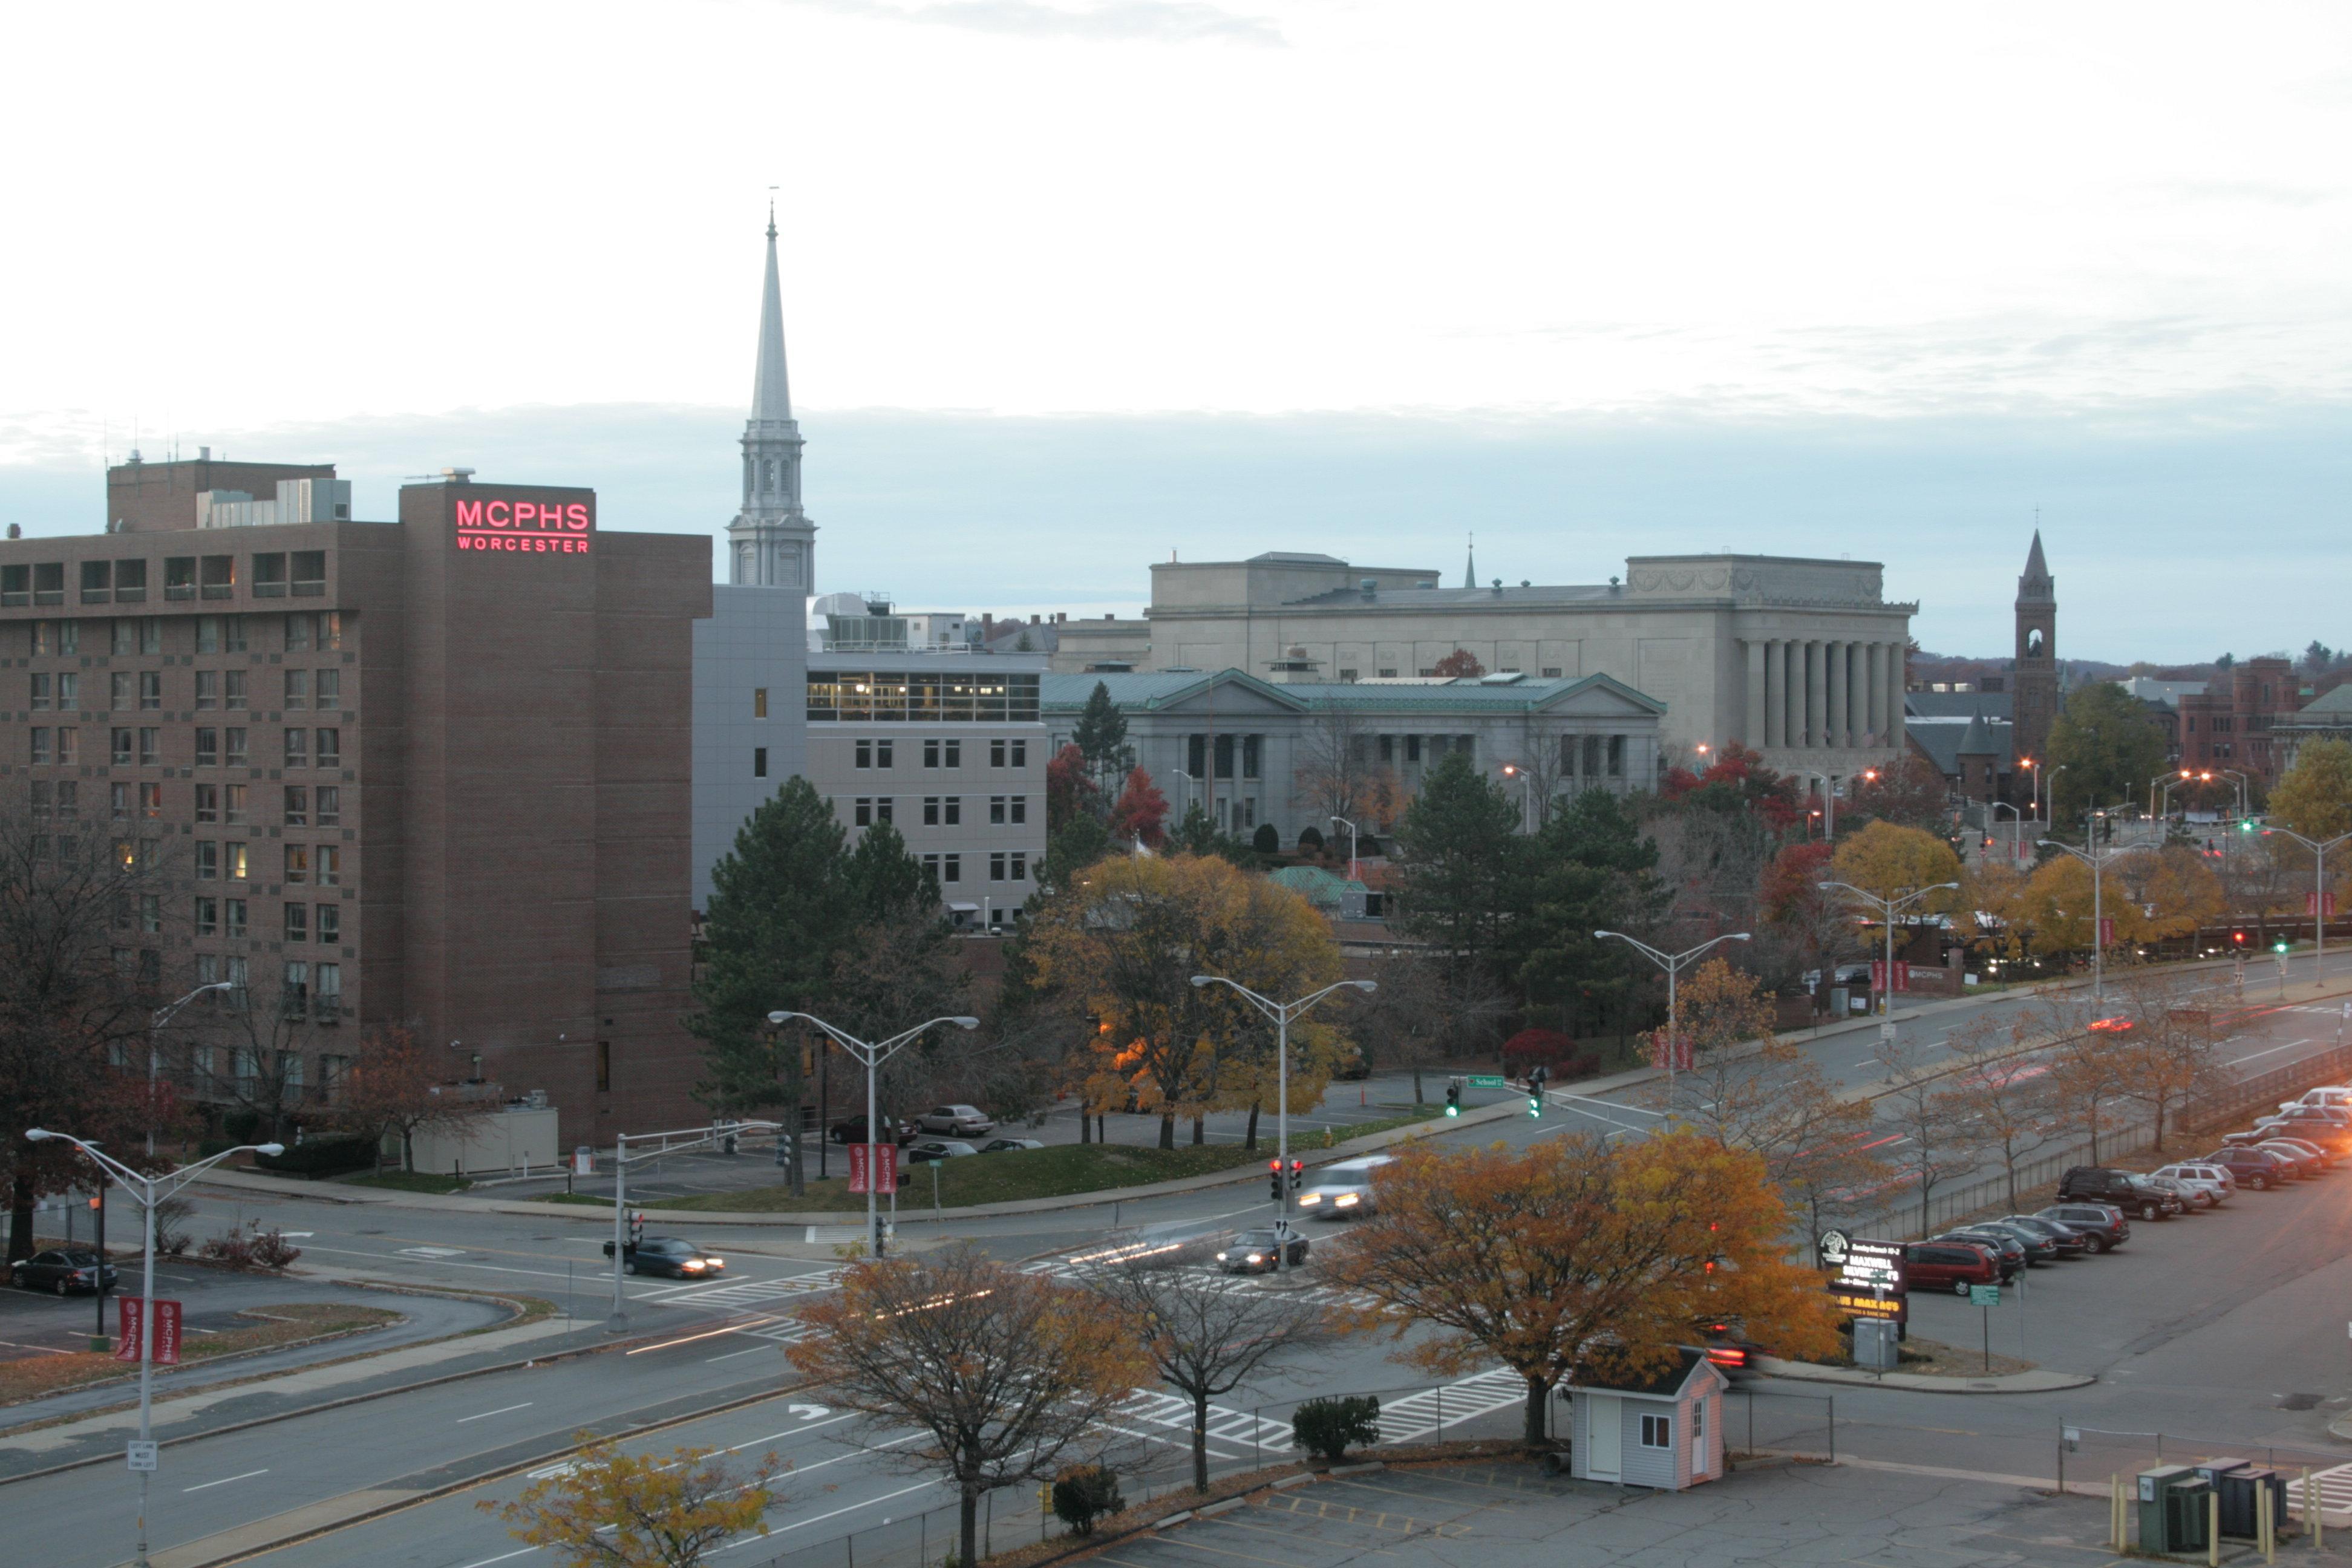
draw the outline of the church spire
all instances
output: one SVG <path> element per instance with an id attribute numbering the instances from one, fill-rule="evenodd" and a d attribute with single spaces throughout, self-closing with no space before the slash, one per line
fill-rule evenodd
<path id="1" fill-rule="evenodd" d="M 1465 563 L 1465 574 L 1463 585 L 1465 589 L 1475 589 L 1477 585 L 1475 560 L 1475 532 L 1468 535 L 1468 552 Z"/>
<path id="2" fill-rule="evenodd" d="M 2054 598 L 2054 585 L 2046 563 L 2042 540 L 2037 527 L 2033 534 L 2025 569 L 2019 581 L 2019 604 L 2052 602 Z"/>
<path id="3" fill-rule="evenodd" d="M 752 405 L 740 443 L 743 454 L 741 510 L 729 527 L 730 583 L 806 589 L 812 582 L 814 526 L 801 508 L 801 468 L 803 443 L 791 406 L 784 343 L 775 215 L 772 201 L 767 226 L 765 260 Z"/>

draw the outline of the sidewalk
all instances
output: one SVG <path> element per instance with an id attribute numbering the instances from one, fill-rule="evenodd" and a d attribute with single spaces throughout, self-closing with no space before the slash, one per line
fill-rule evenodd
<path id="1" fill-rule="evenodd" d="M 2094 1374 L 2070 1373 L 2041 1369 L 2021 1373 L 1965 1379 L 1900 1373 L 1877 1373 L 1857 1368 L 1841 1368 L 1759 1355 L 1756 1365 L 1766 1376 L 1798 1381 L 1883 1387 L 1943 1394 L 2010 1394 L 2051 1392 L 2084 1386 L 2098 1381 Z"/>

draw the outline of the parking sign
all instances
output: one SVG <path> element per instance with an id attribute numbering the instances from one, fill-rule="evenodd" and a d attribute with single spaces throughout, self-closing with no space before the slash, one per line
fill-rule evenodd
<path id="1" fill-rule="evenodd" d="M 1972 1285 L 1969 1289 L 1969 1303 L 1982 1307 L 1990 1307 L 1999 1305 L 2000 1301 L 2000 1287 L 1997 1284 L 1988 1285 Z"/>

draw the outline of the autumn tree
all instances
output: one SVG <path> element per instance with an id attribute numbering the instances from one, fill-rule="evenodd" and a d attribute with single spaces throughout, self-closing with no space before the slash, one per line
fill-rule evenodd
<path id="1" fill-rule="evenodd" d="M 2051 784 L 2053 832 L 2076 837 L 2086 809 L 2143 798 L 2149 780 L 2165 769 L 2165 739 L 2143 704 L 2114 682 L 2095 682 L 2074 689 L 2053 723 L 2044 753 L 2049 770 L 2063 767 Z"/>
<path id="2" fill-rule="evenodd" d="M 1922 1234 L 1931 1227 L 1932 1194 L 1943 1182 L 1974 1169 L 1983 1152 L 1975 1129 L 1969 1120 L 1968 1096 L 1957 1089 L 1947 1073 L 1948 1060 L 1921 1043 L 1899 1037 L 1882 1040 L 1873 1053 L 1892 1086 L 1876 1095 L 1877 1118 L 1897 1135 L 1895 1157 L 1906 1179 L 1916 1184 Z"/>
<path id="3" fill-rule="evenodd" d="M 2215 1022 L 2210 999 L 2191 997 L 2188 984 L 2177 977 L 2141 972 L 2110 984 L 2110 1016 L 2127 1021 L 2129 1028 L 2111 1034 L 2119 1054 L 2123 1093 L 2147 1110 L 2153 1122 L 2153 1149 L 2162 1153 L 2166 1133 L 2186 1105 L 2207 1094 L 2230 1077 L 2218 1051 L 2226 1031 Z"/>
<path id="4" fill-rule="evenodd" d="M 978 1506 L 984 1494 L 1003 1485 L 1050 1479 L 1086 1445 L 1101 1443 L 1105 1417 L 1157 1374 L 1132 1321 L 1104 1309 L 1094 1292 L 990 1260 L 970 1245 L 960 1244 L 919 1256 L 854 1264 L 844 1273 L 838 1292 L 802 1310 L 813 1332 L 786 1352 L 795 1368 L 827 1388 L 832 1403 L 861 1414 L 877 1429 L 919 1428 L 930 1441 L 919 1450 L 892 1451 L 915 1467 L 942 1470 L 957 1490 L 960 1508 L 959 1563 L 978 1563 Z"/>
<path id="5" fill-rule="evenodd" d="M 1457 648 L 1437 660 L 1432 668 L 1432 675 L 1452 679 L 1474 679 L 1486 674 L 1484 665 L 1467 650 Z"/>
<path id="6" fill-rule="evenodd" d="M 1896 897 L 1917 889 L 1962 880 L 1962 866 L 1950 845 L 1932 834 L 1880 821 L 1841 842 L 1832 858 L 1829 880 L 1846 883 L 1879 899 Z M 1916 906 L 1930 913 L 1958 908 L 1960 900 L 1953 894 L 1932 894 Z"/>
<path id="7" fill-rule="evenodd" d="M 1892 763 L 1865 776 L 1850 781 L 1846 805 L 1842 809 L 1842 821 L 1848 813 L 1858 824 L 1874 820 L 1924 831 L 1935 831 L 1947 821 L 1948 789 L 1943 773 L 1924 756 L 1906 751 Z"/>
<path id="8" fill-rule="evenodd" d="M 1089 1099 L 1124 1099 L 1127 1089 L 1161 1116 L 1160 1147 L 1173 1148 L 1175 1121 L 1223 1108 L 1245 1109 L 1271 1093 L 1274 1076 L 1270 1031 L 1261 1016 L 1225 986 L 1193 987 L 1193 974 L 1223 975 L 1264 994 L 1286 1000 L 1339 979 L 1341 958 L 1328 926 L 1300 895 L 1217 858 L 1175 855 L 1105 859 L 1034 916 L 1028 945 L 1038 984 L 1097 1020 L 1099 1035 Z M 1292 1029 L 1290 1088 L 1292 1109 L 1315 1105 L 1345 1046 L 1331 1025 L 1307 1021 Z"/>
<path id="9" fill-rule="evenodd" d="M 2113 1121 L 2115 1110 L 2128 1099 L 2131 1088 L 2126 1054 L 2116 1049 L 2107 1033 L 2089 1030 L 2090 1012 L 2081 999 L 2069 996 L 2045 1011 L 2041 1034 L 2050 1039 L 2048 1101 L 2054 1126 L 2062 1132 L 2079 1132 L 2086 1139 L 2090 1163 L 2100 1163 L 2100 1138 Z"/>
<path id="10" fill-rule="evenodd" d="M 584 1432 L 577 1435 L 582 1446 L 571 1460 L 537 1479 L 510 1502 L 487 1499 L 475 1506 L 509 1522 L 511 1535 L 530 1547 L 551 1550 L 563 1568 L 696 1568 L 739 1534 L 768 1534 L 764 1514 L 783 1499 L 771 1484 L 788 1468 L 772 1452 L 743 1471 L 730 1464 L 724 1449 L 683 1446 L 667 1454 L 630 1452 L 614 1439 L 593 1439 Z"/>
<path id="11" fill-rule="evenodd" d="M 1827 1352 L 1836 1342 L 1819 1278 L 1786 1257 L 1789 1215 L 1756 1157 L 1683 1130 L 1622 1146 L 1572 1134 L 1515 1149 L 1501 1144 L 1444 1153 L 1416 1143 L 1376 1173 L 1376 1212 L 1359 1222 L 1336 1274 L 1377 1307 L 1368 1321 L 1409 1342 L 1397 1358 L 1441 1373 L 1502 1362 L 1526 1382 L 1526 1440 L 1541 1442 L 1549 1391 L 1581 1363 L 1637 1374 L 1667 1363 L 1701 1320 L 1734 1315 L 1796 1357 Z"/>
<path id="12" fill-rule="evenodd" d="M 1980 1014 L 1954 1029 L 1946 1039 L 1955 1062 L 1948 1075 L 1950 1107 L 1972 1131 L 1971 1142 L 2000 1165 L 2007 1181 L 2007 1201 L 2012 1209 L 2017 1204 L 2019 1164 L 2048 1144 L 2058 1125 L 2051 1095 L 2050 1063 L 2045 1056 L 2031 1050 L 2031 1024 L 2022 1017 L 2009 1023 Z"/>
<path id="13" fill-rule="evenodd" d="M 470 1124 L 497 1109 L 487 1102 L 465 1098 L 451 1077 L 450 1053 L 429 1049 L 404 1028 L 395 1026 L 377 1029 L 362 1038 L 356 1057 L 335 1083 L 326 1086 L 331 1115 L 337 1123 L 380 1143 L 396 1135 L 401 1146 L 402 1170 L 413 1172 L 415 1139 L 429 1131 L 462 1134 Z"/>
<path id="14" fill-rule="evenodd" d="M 1075 744 L 1064 744 L 1048 761 L 1045 772 L 1045 799 L 1048 834 L 1055 834 L 1079 816 L 1100 816 L 1101 791 L 1090 775 L 1085 753 Z"/>
<path id="15" fill-rule="evenodd" d="M 1129 773 L 1119 795 L 1111 810 L 1108 830 L 1113 837 L 1148 848 L 1158 848 L 1164 840 L 1168 803 L 1145 770 L 1138 766 Z"/>
<path id="16" fill-rule="evenodd" d="M 1083 1281 L 1103 1298 L 1112 1314 L 1129 1322 L 1161 1383 L 1185 1397 L 1192 1405 L 1191 1440 L 1196 1491 L 1209 1490 L 1208 1431 L 1210 1403 L 1239 1387 L 1277 1357 L 1324 1344 L 1340 1331 L 1340 1322 L 1328 1308 L 1296 1295 L 1204 1289 L 1202 1276 L 1213 1261 L 1207 1243 L 1160 1247 L 1130 1237 L 1115 1238 L 1097 1253 Z"/>
<path id="17" fill-rule="evenodd" d="M 2170 843 L 2151 853 L 2128 854 L 2118 858 L 2107 869 L 2106 900 L 2114 900 L 2119 893 L 2135 916 L 2133 940 L 2153 940 L 2192 936 L 2204 926 L 2227 918 L 2227 895 L 2206 858 L 2185 843 Z"/>
<path id="18" fill-rule="evenodd" d="M 1295 785 L 1314 816 L 1318 833 L 1334 816 L 1356 823 L 1361 832 L 1385 828 L 1402 808 L 1404 796 L 1393 769 L 1375 757 L 1376 734 L 1354 709 L 1334 700 L 1316 703 L 1300 737 Z"/>
<path id="19" fill-rule="evenodd" d="M 2297 749 L 2295 761 L 2270 793 L 2268 804 L 2271 816 L 2285 827 L 2319 842 L 2352 832 L 2352 742 L 2333 739 L 2306 740 Z"/>

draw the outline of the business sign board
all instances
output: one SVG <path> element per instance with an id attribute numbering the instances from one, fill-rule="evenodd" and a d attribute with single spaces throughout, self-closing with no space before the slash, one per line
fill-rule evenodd
<path id="1" fill-rule="evenodd" d="M 461 552 L 583 555 L 589 554 L 595 523 L 593 493 L 576 492 L 539 496 L 467 495 L 462 486 L 451 498 L 456 548 Z"/>
<path id="2" fill-rule="evenodd" d="M 1885 1319 L 1906 1325 L 1908 1317 L 1907 1294 L 1882 1294 L 1866 1291 L 1858 1292 L 1843 1289 L 1832 1281 L 1828 1289 L 1834 1310 L 1849 1316 Z"/>
<path id="3" fill-rule="evenodd" d="M 1820 1254 L 1824 1266 L 1835 1271 L 1832 1289 L 1866 1295 L 1877 1289 L 1897 1297 L 1906 1291 L 1903 1248 L 1900 1243 L 1857 1237 L 1843 1230 L 1825 1230 L 1819 1238 Z"/>

